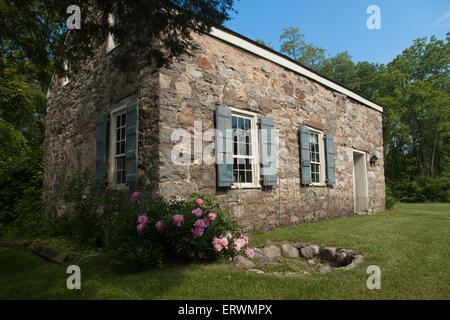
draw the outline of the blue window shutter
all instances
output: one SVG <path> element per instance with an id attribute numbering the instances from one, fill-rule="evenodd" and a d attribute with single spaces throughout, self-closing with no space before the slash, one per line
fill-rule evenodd
<path id="1" fill-rule="evenodd" d="M 329 133 L 325 133 L 326 154 L 326 158 L 327 180 L 327 185 L 334 185 L 336 181 L 335 180 L 335 151 L 333 134 Z"/>
<path id="2" fill-rule="evenodd" d="M 131 187 L 136 186 L 137 182 L 137 172 L 138 134 L 138 102 L 134 102 L 127 105 L 126 110 L 126 161 L 125 165 L 126 171 L 125 177 L 126 185 Z"/>
<path id="3" fill-rule="evenodd" d="M 97 117 L 96 126 L 97 130 L 96 135 L 96 179 L 97 185 L 101 186 L 105 186 L 106 180 L 105 178 L 106 174 L 106 157 L 107 135 L 107 115 L 100 115 Z"/>
<path id="4" fill-rule="evenodd" d="M 230 187 L 233 182 L 233 160 L 232 141 L 231 128 L 232 130 L 231 121 L 231 109 L 224 107 L 216 107 L 215 117 L 216 125 L 216 129 L 221 132 L 221 137 L 216 135 L 215 140 L 215 144 L 217 168 L 217 185 L 220 187 Z M 225 161 L 217 161 L 217 159 L 225 159 Z"/>
<path id="5" fill-rule="evenodd" d="M 271 152 L 275 150 L 274 142 L 274 119 L 267 117 L 261 117 L 260 127 L 262 128 L 261 135 L 266 133 L 266 139 L 260 138 L 261 161 L 262 165 L 261 166 L 262 182 L 264 186 L 277 186 L 277 173 L 276 171 L 272 174 L 264 172 L 273 166 L 276 170 L 275 166 L 275 161 L 277 154 L 272 156 Z M 262 146 L 264 142 L 265 146 Z"/>
<path id="6" fill-rule="evenodd" d="M 311 184 L 311 175 L 310 152 L 310 136 L 309 129 L 305 126 L 301 126 L 299 134 L 300 136 L 300 154 L 301 166 L 300 164 L 301 170 L 301 185 L 307 185 Z"/>

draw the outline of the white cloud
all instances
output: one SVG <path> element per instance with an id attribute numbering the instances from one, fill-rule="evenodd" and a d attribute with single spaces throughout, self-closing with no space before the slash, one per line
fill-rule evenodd
<path id="1" fill-rule="evenodd" d="M 441 28 L 450 26 L 450 11 L 447 11 L 447 12 L 434 22 L 434 23 L 430 26 L 434 28 L 436 27 Z"/>

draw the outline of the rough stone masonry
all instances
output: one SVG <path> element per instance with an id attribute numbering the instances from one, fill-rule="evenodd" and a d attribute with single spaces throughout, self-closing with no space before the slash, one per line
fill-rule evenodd
<path id="1" fill-rule="evenodd" d="M 119 71 L 112 62 L 113 52 L 106 56 L 104 48 L 99 48 L 97 56 L 85 65 L 81 73 L 73 77 L 68 85 L 61 87 L 60 81 L 55 77 L 49 90 L 44 162 L 44 199 L 49 210 L 58 215 L 69 208 L 57 195 L 57 190 L 71 175 L 72 170 L 78 167 L 88 167 L 95 171 L 96 117 L 130 101 L 139 101 L 138 184 L 134 189 L 146 192 L 158 191 L 169 198 L 185 197 L 195 192 L 209 195 L 217 194 L 223 208 L 230 211 L 232 219 L 247 231 L 264 230 L 351 215 L 354 209 L 353 149 L 366 153 L 368 201 L 368 213 L 384 210 L 385 194 L 382 125 L 382 113 L 300 74 L 209 35 L 193 35 L 194 40 L 200 48 L 191 56 L 183 55 L 166 68 L 156 69 L 143 62 L 127 72 Z M 278 186 L 245 189 L 241 188 L 222 188 L 216 186 L 216 165 L 196 164 L 173 164 L 170 154 L 176 142 L 170 141 L 173 129 L 182 128 L 194 134 L 194 121 L 202 121 L 202 131 L 214 129 L 214 113 L 216 106 L 226 106 L 253 112 L 260 116 L 272 117 L 280 139 L 278 154 Z M 334 134 L 336 184 L 332 186 L 301 186 L 300 178 L 299 128 L 303 124 Z M 371 155 L 376 155 L 379 159 L 374 167 L 368 164 Z M 203 147 L 207 146 L 212 141 L 203 141 Z M 130 191 L 122 191 L 128 196 Z"/>

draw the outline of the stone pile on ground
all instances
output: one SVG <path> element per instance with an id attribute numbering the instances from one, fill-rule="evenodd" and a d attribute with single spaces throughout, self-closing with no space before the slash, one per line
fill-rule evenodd
<path id="1" fill-rule="evenodd" d="M 258 248 L 254 248 L 255 252 L 255 257 L 251 260 L 243 256 L 235 256 L 234 263 L 237 268 L 242 268 L 258 274 L 262 274 L 267 273 L 282 276 L 291 276 L 309 274 L 311 270 L 317 270 L 321 273 L 327 273 L 336 270 L 350 270 L 359 266 L 363 261 L 363 255 L 359 252 L 353 250 L 339 249 L 332 247 L 328 247 L 320 248 L 318 245 L 301 243 L 289 244 L 285 243 L 280 246 L 276 245 L 268 245 L 262 249 Z M 263 268 L 276 269 L 271 272 L 263 272 Z M 304 266 L 306 270 L 298 270 L 300 266 Z M 298 271 L 286 270 L 290 268 Z M 282 270 L 276 270 L 277 268 Z"/>

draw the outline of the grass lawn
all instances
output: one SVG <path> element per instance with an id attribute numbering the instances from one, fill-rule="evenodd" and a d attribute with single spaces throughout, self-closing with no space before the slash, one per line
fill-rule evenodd
<path id="1" fill-rule="evenodd" d="M 68 263 L 60 265 L 47 261 L 26 250 L 0 248 L 0 299 L 450 299 L 450 204 L 398 204 L 394 210 L 372 215 L 339 219 L 312 224 L 286 228 L 271 232 L 256 234 L 251 237 L 251 245 L 260 247 L 269 242 L 309 242 L 324 246 L 353 249 L 363 252 L 365 260 L 359 268 L 349 271 L 336 271 L 326 274 L 315 273 L 297 277 L 280 277 L 272 275 L 260 275 L 236 269 L 229 264 L 207 264 L 173 265 L 160 269 L 136 273 L 121 273 L 110 262 L 110 256 L 104 255 L 94 257 L 75 263 L 81 267 L 81 290 L 68 290 L 66 284 Z M 366 286 L 366 268 L 370 265 L 378 265 L 381 270 L 381 290 L 369 290 Z"/>

